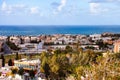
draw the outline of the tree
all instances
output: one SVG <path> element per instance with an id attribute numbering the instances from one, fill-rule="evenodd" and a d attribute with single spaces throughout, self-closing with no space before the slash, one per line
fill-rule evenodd
<path id="1" fill-rule="evenodd" d="M 11 49 L 15 50 L 19 50 L 20 48 L 19 47 L 15 45 L 15 43 L 10 42 L 12 41 L 7 41 L 6 43 Z"/>
<path id="2" fill-rule="evenodd" d="M 80 76 L 83 76 L 84 72 L 84 67 L 82 66 L 77 66 L 79 67 L 75 67 L 75 73 L 78 80 L 82 77 Z"/>
<path id="3" fill-rule="evenodd" d="M 24 74 L 24 70 L 23 67 L 20 67 L 18 71 L 18 74 L 22 76 Z"/>
<path id="4" fill-rule="evenodd" d="M 16 54 L 16 60 L 20 59 L 19 58 L 18 55 L 18 51 Z"/>
<path id="5" fill-rule="evenodd" d="M 13 68 L 12 70 L 12 74 L 16 74 L 18 71 L 18 69 L 17 68 Z"/>
<path id="6" fill-rule="evenodd" d="M 34 40 L 31 40 L 30 43 L 38 43 L 40 42 L 36 40 L 38 39 Z"/>
<path id="7" fill-rule="evenodd" d="M 51 55 L 48 61 L 48 65 L 49 63 L 48 68 L 46 64 L 47 71 L 48 69 L 50 72 L 50 76 L 49 77 L 53 80 L 54 79 L 58 79 L 59 78 L 58 75 L 59 77 L 59 72 L 60 66 L 58 60 L 59 59 L 61 59 L 57 56 L 61 54 L 61 51 L 59 54 L 55 54 Z"/>
<path id="8" fill-rule="evenodd" d="M 60 54 L 62 52 L 60 51 L 62 50 L 58 49 L 53 52 L 56 54 Z"/>
<path id="9" fill-rule="evenodd" d="M 24 44 L 24 39 L 20 38 L 21 44 Z"/>
<path id="10" fill-rule="evenodd" d="M 94 50 L 96 48 L 92 46 L 87 46 L 84 48 Z"/>
<path id="11" fill-rule="evenodd" d="M 8 36 L 7 39 L 8 43 L 10 40 L 10 36 Z"/>
<path id="12" fill-rule="evenodd" d="M 5 65 L 5 59 L 3 54 L 1 54 L 2 63 L 2 67 L 6 66 Z"/>
<path id="13" fill-rule="evenodd" d="M 8 64 L 8 66 L 13 66 L 12 63 L 12 59 L 9 59 Z"/>
<path id="14" fill-rule="evenodd" d="M 46 78 L 48 78 L 48 77 L 50 74 L 50 68 L 48 64 L 46 62 L 43 68 L 45 73 Z"/>
<path id="15" fill-rule="evenodd" d="M 74 51 L 73 50 L 72 47 L 68 46 L 66 46 L 66 49 L 65 49 L 67 53 L 70 52 Z"/>
<path id="16" fill-rule="evenodd" d="M 98 47 L 101 49 L 107 49 L 108 48 L 108 44 L 103 42 L 103 40 L 99 40 L 95 43 L 100 46 Z"/>
<path id="17" fill-rule="evenodd" d="M 33 78 L 35 77 L 35 73 L 34 70 L 30 70 L 29 73 L 30 77 Z"/>

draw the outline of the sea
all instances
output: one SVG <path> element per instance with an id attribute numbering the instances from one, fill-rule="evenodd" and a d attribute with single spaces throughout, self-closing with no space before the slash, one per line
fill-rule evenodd
<path id="1" fill-rule="evenodd" d="M 49 25 L 45 26 L 47 25 L 42 25 L 38 26 L 37 24 L 37 26 L 33 25 L 26 25 L 28 26 L 22 25 L 17 26 L 19 25 L 16 26 L 16 25 L 11 26 L 11 25 L 4 26 L 6 25 L 1 25 L 0 28 L 0 35 L 10 36 L 11 35 L 31 35 L 35 36 L 44 34 L 48 35 L 55 34 L 76 34 L 74 35 L 79 34 L 87 35 L 94 34 L 100 34 L 108 32 L 111 33 L 120 33 L 120 25 Z"/>

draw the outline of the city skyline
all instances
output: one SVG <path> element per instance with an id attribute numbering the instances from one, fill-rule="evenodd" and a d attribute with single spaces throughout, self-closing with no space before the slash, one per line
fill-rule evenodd
<path id="1" fill-rule="evenodd" d="M 120 1 L 118 0 L 100 0 L 102 1 L 96 0 L 73 0 L 75 1 L 71 0 L 46 0 L 42 1 L 36 0 L 32 1 L 34 0 L 25 1 L 27 0 L 13 0 L 1 0 L 0 3 L 0 25 L 120 25 L 119 16 L 120 18 Z"/>

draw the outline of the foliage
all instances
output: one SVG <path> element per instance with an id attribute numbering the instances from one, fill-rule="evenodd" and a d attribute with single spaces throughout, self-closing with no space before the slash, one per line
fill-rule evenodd
<path id="1" fill-rule="evenodd" d="M 31 40 L 30 43 L 39 43 L 39 41 L 35 40 Z"/>
<path id="2" fill-rule="evenodd" d="M 29 73 L 30 77 L 33 78 L 34 78 L 35 74 L 36 73 L 32 70 L 30 70 Z"/>
<path id="3" fill-rule="evenodd" d="M 19 50 L 20 48 L 19 47 L 15 45 L 16 44 L 9 41 L 7 41 L 6 44 L 13 50 Z"/>
<path id="4" fill-rule="evenodd" d="M 40 58 L 41 60 L 40 71 L 41 69 L 43 73 L 45 73 L 47 79 L 56 80 L 64 80 L 70 77 L 71 75 L 73 80 L 82 80 L 80 79 L 85 78 L 87 80 L 120 80 L 120 53 L 116 53 L 112 54 L 108 52 L 107 51 L 107 56 L 103 56 L 102 52 L 95 52 L 92 50 L 83 50 L 80 48 L 76 48 L 78 49 L 71 51 L 73 52 L 67 52 L 66 54 L 65 50 L 60 50 L 60 49 L 55 50 L 54 54 L 50 54 L 46 52 L 44 52 L 40 54 L 35 54 L 31 57 L 34 58 Z M 9 58 L 9 56 L 12 58 L 15 58 L 15 55 L 9 55 L 4 57 Z M 25 56 L 21 54 L 22 58 L 23 57 Z"/>
<path id="5" fill-rule="evenodd" d="M 103 42 L 103 40 L 99 40 L 95 43 L 100 46 L 98 47 L 101 49 L 107 49 L 108 48 L 108 44 Z"/>
<path id="6" fill-rule="evenodd" d="M 12 74 L 16 74 L 18 72 L 18 68 L 13 68 L 11 69 L 12 73 Z"/>
<path id="7" fill-rule="evenodd" d="M 13 65 L 12 60 L 13 59 L 9 59 L 8 64 L 8 66 L 13 66 L 12 63 Z"/>
<path id="8" fill-rule="evenodd" d="M 44 45 L 54 45 L 54 42 L 52 42 L 46 43 L 45 41 Z"/>
<path id="9" fill-rule="evenodd" d="M 2 72 L 0 72 L 0 77 L 2 74 Z"/>
<path id="10" fill-rule="evenodd" d="M 17 52 L 16 54 L 16 60 L 18 60 L 19 59 L 18 54 Z"/>
<path id="11" fill-rule="evenodd" d="M 23 75 L 24 74 L 24 70 L 21 66 L 18 71 L 19 76 L 20 75 Z"/>
<path id="12" fill-rule="evenodd" d="M 84 48 L 89 49 L 95 50 L 94 49 L 96 48 L 92 46 L 88 46 Z"/>
<path id="13" fill-rule="evenodd" d="M 72 52 L 72 50 L 73 52 L 72 47 L 68 46 L 66 46 L 66 52 L 69 53 L 67 52 Z"/>
<path id="14" fill-rule="evenodd" d="M 1 54 L 2 63 L 2 67 L 6 66 L 5 65 L 5 59 L 3 54 Z"/>
<path id="15" fill-rule="evenodd" d="M 84 51 L 80 48 L 79 48 L 75 51 L 69 52 L 70 47 L 68 47 L 68 53 L 64 54 L 65 53 L 61 50 L 56 50 L 54 54 L 50 55 L 47 53 L 42 53 L 40 56 L 41 62 L 42 60 L 41 68 L 42 68 L 47 65 L 50 68 L 44 68 L 45 73 L 49 73 L 49 75 L 47 74 L 47 79 L 48 77 L 53 80 L 54 79 L 61 79 L 65 80 L 67 78 L 71 75 L 73 75 L 72 78 L 74 77 L 74 80 L 81 80 L 81 78 L 84 78 L 88 80 L 106 80 L 119 80 L 120 68 L 120 56 L 119 58 L 120 53 L 113 54 L 109 54 L 109 52 L 105 58 L 102 54 L 102 52 L 94 52 L 93 50 L 89 50 L 89 49 Z M 46 69 L 48 72 L 45 71 Z"/>
<path id="16" fill-rule="evenodd" d="M 49 69 L 50 71 L 50 68 L 48 64 L 46 62 L 43 68 L 45 73 L 46 78 L 48 78 L 48 77 L 50 74 Z"/>

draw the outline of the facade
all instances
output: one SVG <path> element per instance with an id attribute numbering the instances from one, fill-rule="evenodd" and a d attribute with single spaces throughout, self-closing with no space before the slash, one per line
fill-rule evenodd
<path id="1" fill-rule="evenodd" d="M 114 53 L 116 53 L 120 52 L 120 40 L 116 40 L 118 41 L 115 41 L 114 46 Z"/>
<path id="2" fill-rule="evenodd" d="M 93 39 L 91 40 L 100 40 L 101 38 L 101 34 L 93 34 L 89 36 Z"/>
<path id="3" fill-rule="evenodd" d="M 40 53 L 44 51 L 46 52 L 46 49 L 43 49 L 44 42 L 40 42 L 39 44 L 31 43 L 27 43 L 19 45 L 20 49 L 21 47 L 20 53 L 25 53 L 29 54 L 32 53 L 30 54 L 34 53 L 32 54 L 36 53 Z"/>
<path id="4" fill-rule="evenodd" d="M 22 67 L 23 67 L 24 70 L 28 71 L 32 70 L 35 71 L 35 75 L 38 76 L 40 72 L 40 60 L 39 59 L 33 60 L 22 59 L 20 60 L 15 60 L 14 62 L 14 66 L 19 68 Z"/>
<path id="5" fill-rule="evenodd" d="M 21 42 L 19 37 L 15 36 L 11 36 L 10 39 L 11 42 L 14 43 L 16 44 L 14 45 L 19 45 Z"/>

